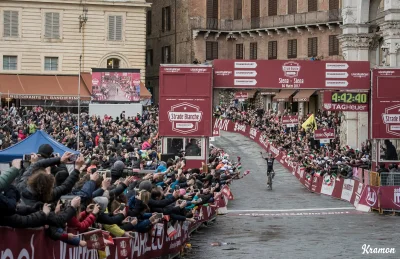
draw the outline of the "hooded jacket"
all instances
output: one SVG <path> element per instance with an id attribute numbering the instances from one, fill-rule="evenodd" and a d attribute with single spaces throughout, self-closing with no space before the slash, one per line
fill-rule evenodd
<path id="1" fill-rule="evenodd" d="M 8 188 L 18 175 L 20 170 L 14 167 L 10 167 L 12 168 L 9 168 L 5 171 L 0 174 L 0 192 Z"/>

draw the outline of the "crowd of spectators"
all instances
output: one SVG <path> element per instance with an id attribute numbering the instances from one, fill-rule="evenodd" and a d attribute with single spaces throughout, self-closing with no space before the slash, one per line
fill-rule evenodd
<path id="1" fill-rule="evenodd" d="M 280 149 L 285 151 L 291 161 L 301 164 L 306 168 L 306 172 L 312 175 L 317 174 L 322 176 L 327 173 L 347 178 L 351 178 L 353 173 L 352 167 L 358 167 L 371 168 L 371 143 L 368 141 L 362 144 L 362 149 L 357 149 L 347 146 L 341 145 L 339 137 L 340 131 L 341 117 L 336 113 L 329 113 L 325 111 L 319 111 L 314 115 L 318 129 L 325 128 L 333 128 L 336 133 L 335 138 L 330 141 L 330 143 L 324 144 L 314 138 L 313 130 L 303 128 L 302 125 L 311 114 L 299 118 L 299 123 L 292 127 L 288 127 L 282 123 L 282 116 L 296 115 L 287 110 L 280 112 L 250 109 L 242 111 L 232 106 L 230 107 L 219 107 L 215 112 L 215 116 L 232 120 L 236 122 L 243 123 L 259 129 L 262 133 L 263 138 Z"/>

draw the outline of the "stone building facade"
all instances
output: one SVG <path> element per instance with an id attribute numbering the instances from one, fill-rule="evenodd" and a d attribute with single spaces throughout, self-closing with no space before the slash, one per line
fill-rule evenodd
<path id="1" fill-rule="evenodd" d="M 159 65 L 163 63 L 177 63 L 210 62 L 214 59 L 303 59 L 343 60 L 340 45 L 337 36 L 341 34 L 341 0 L 312 0 L 308 1 L 288 0 L 283 1 L 273 0 L 165 0 L 163 1 L 147 1 L 153 3 L 147 14 L 147 65 L 146 83 L 148 87 L 152 88 L 156 96 L 158 91 L 158 77 Z M 216 96 L 228 92 L 224 91 Z"/>

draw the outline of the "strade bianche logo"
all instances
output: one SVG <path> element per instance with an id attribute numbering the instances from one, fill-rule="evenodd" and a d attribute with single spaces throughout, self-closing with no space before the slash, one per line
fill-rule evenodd
<path id="1" fill-rule="evenodd" d="M 400 207 L 400 188 L 395 189 L 397 188 L 395 188 L 393 192 L 394 192 L 393 203 L 398 207 Z"/>
<path id="2" fill-rule="evenodd" d="M 284 73 L 285 76 L 288 77 L 292 78 L 293 77 L 298 77 L 301 67 L 298 62 L 291 62 L 291 61 L 283 64 L 282 69 Z"/>
<path id="3" fill-rule="evenodd" d="M 200 107 L 189 103 L 184 102 L 184 103 L 177 104 L 171 107 L 171 109 L 168 113 L 169 120 L 172 124 L 172 130 L 179 133 L 184 134 L 188 134 L 197 131 L 199 122 L 201 122 L 202 118 L 203 112 L 200 111 Z"/>
<path id="4" fill-rule="evenodd" d="M 251 139 L 255 139 L 258 133 L 258 130 L 255 128 L 250 128 L 250 137 Z"/>
<path id="5" fill-rule="evenodd" d="M 367 190 L 368 192 L 366 200 L 367 204 L 371 206 L 371 207 L 374 206 L 377 200 L 377 195 L 376 191 L 372 188 L 368 187 Z"/>
<path id="6" fill-rule="evenodd" d="M 235 123 L 234 129 L 235 133 L 236 131 L 245 132 L 246 130 L 246 125 L 237 123 Z"/>

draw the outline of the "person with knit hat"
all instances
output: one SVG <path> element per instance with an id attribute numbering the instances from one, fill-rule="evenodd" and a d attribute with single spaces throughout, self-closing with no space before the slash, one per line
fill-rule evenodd
<path id="1" fill-rule="evenodd" d="M 118 179 L 122 177 L 123 173 L 124 168 L 125 170 L 125 165 L 122 161 L 118 160 L 119 161 L 116 161 L 111 169 L 111 175 L 112 181 L 111 179 L 111 184 L 115 183 Z"/>
<path id="2" fill-rule="evenodd" d="M 54 151 L 53 147 L 51 145 L 47 144 L 41 144 L 43 145 L 39 146 L 38 152 L 37 154 L 42 158 L 46 158 L 46 159 L 51 157 Z"/>

